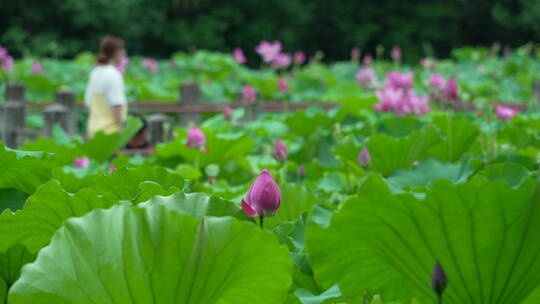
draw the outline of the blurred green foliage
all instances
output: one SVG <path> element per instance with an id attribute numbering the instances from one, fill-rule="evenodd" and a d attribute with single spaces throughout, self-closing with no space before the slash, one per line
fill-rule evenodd
<path id="1" fill-rule="evenodd" d="M 521 45 L 540 38 L 540 0 L 454 0 L 368 1 L 346 0 L 337 1 L 317 0 L 276 0 L 268 1 L 246 0 L 89 0 L 4 0 L 0 12 L 0 44 L 5 45 L 17 55 L 30 54 L 39 56 L 70 57 L 84 50 L 95 50 L 100 37 L 105 34 L 115 34 L 126 39 L 128 49 L 131 53 L 162 57 L 178 50 L 207 49 L 229 51 L 237 45 L 250 50 L 262 39 L 281 40 L 288 52 L 300 49 L 312 54 L 318 50 L 323 50 L 326 59 L 342 59 L 348 57 L 351 48 L 356 45 L 373 54 L 377 45 L 385 46 L 386 54 L 392 45 L 401 45 L 404 50 L 405 59 L 414 60 L 424 55 L 447 56 L 453 47 L 465 45 L 486 45 L 496 41 L 513 46 Z"/>

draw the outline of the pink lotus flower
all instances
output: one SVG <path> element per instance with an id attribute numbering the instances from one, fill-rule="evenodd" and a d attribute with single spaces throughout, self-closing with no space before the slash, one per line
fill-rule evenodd
<path id="1" fill-rule="evenodd" d="M 391 57 L 393 61 L 397 62 L 401 61 L 402 57 L 402 55 L 401 48 L 398 46 L 394 46 L 391 51 Z"/>
<path id="2" fill-rule="evenodd" d="M 242 200 L 242 208 L 247 215 L 251 217 L 270 217 L 275 215 L 279 209 L 282 198 L 280 188 L 274 180 L 268 169 L 264 169 L 251 186 L 248 191 L 245 200 Z"/>
<path id="3" fill-rule="evenodd" d="M 246 85 L 243 87 L 242 94 L 243 101 L 254 102 L 257 100 L 257 94 L 254 88 L 250 85 Z"/>
<path id="4" fill-rule="evenodd" d="M 158 71 L 157 61 L 155 59 L 151 58 L 144 58 L 142 62 L 142 66 L 147 69 L 151 71 L 153 73 L 157 73 Z"/>
<path id="5" fill-rule="evenodd" d="M 117 167 L 113 166 L 110 166 L 108 170 L 109 175 L 110 174 L 117 170 Z"/>
<path id="6" fill-rule="evenodd" d="M 429 100 L 427 96 L 418 96 L 413 90 L 387 87 L 387 88 L 375 92 L 379 102 L 373 106 L 373 109 L 384 112 L 392 112 L 396 115 L 404 115 L 408 114 L 423 115 L 431 110 L 428 104 Z"/>
<path id="7" fill-rule="evenodd" d="M 421 66 L 427 69 L 431 69 L 431 70 L 435 69 L 435 63 L 432 59 L 428 58 L 422 58 L 420 62 Z"/>
<path id="8" fill-rule="evenodd" d="M 374 68 L 370 66 L 364 66 L 359 69 L 355 76 L 359 84 L 364 87 L 371 87 L 376 85 L 378 83 Z"/>
<path id="9" fill-rule="evenodd" d="M 7 48 L 3 47 L 0 44 L 0 61 L 3 61 L 8 55 L 9 57 L 9 54 Z"/>
<path id="10" fill-rule="evenodd" d="M 289 85 L 287 79 L 284 77 L 280 77 L 278 81 L 278 87 L 279 91 L 283 93 L 287 93 L 289 90 Z"/>
<path id="11" fill-rule="evenodd" d="M 368 149 L 366 148 L 368 147 L 363 147 L 358 155 L 358 162 L 364 169 L 368 169 L 371 163 L 371 157 Z"/>
<path id="12" fill-rule="evenodd" d="M 32 63 L 32 73 L 33 75 L 42 74 L 43 72 L 43 68 L 41 64 L 41 63 L 37 62 L 37 61 Z"/>
<path id="13" fill-rule="evenodd" d="M 434 89 L 443 90 L 446 84 L 446 80 L 443 76 L 436 74 L 433 74 L 429 75 L 429 80 L 430 84 Z"/>
<path id="14" fill-rule="evenodd" d="M 240 64 L 245 64 L 247 61 L 243 51 L 240 47 L 236 47 L 233 51 L 233 56 L 236 62 Z"/>
<path id="15" fill-rule="evenodd" d="M 257 46 L 256 46 L 255 50 L 259 55 L 263 57 L 263 61 L 267 63 L 274 61 L 274 60 L 281 52 L 281 42 L 277 41 L 275 41 L 271 43 L 265 40 L 260 42 L 261 43 Z"/>
<path id="16" fill-rule="evenodd" d="M 292 59 L 290 55 L 285 53 L 281 53 L 277 55 L 271 62 L 272 67 L 273 67 L 277 69 L 284 69 L 290 66 L 292 62 Z"/>
<path id="17" fill-rule="evenodd" d="M 503 105 L 497 105 L 496 108 L 496 114 L 498 118 L 505 121 L 510 119 L 517 115 L 519 112 L 519 110 L 515 109 L 515 108 Z"/>
<path id="18" fill-rule="evenodd" d="M 356 46 L 351 49 L 351 60 L 354 62 L 358 62 L 361 55 L 361 51 L 359 47 Z"/>
<path id="19" fill-rule="evenodd" d="M 14 66 L 14 61 L 12 56 L 7 55 L 3 58 L 1 66 L 0 67 L 4 69 L 8 72 L 13 72 Z"/>
<path id="20" fill-rule="evenodd" d="M 403 98 L 404 93 L 402 89 L 384 88 L 386 89 L 376 91 L 375 94 L 379 101 L 380 102 L 374 105 L 374 109 L 379 111 L 386 112 L 393 111 L 394 109 L 398 109 L 404 97 Z"/>
<path id="21" fill-rule="evenodd" d="M 454 78 L 450 77 L 451 78 L 448 78 L 442 91 L 442 97 L 447 100 L 453 101 L 457 101 L 458 99 L 458 88 L 456 80 Z"/>
<path id="22" fill-rule="evenodd" d="M 89 166 L 90 160 L 88 157 L 81 157 L 79 158 L 75 158 L 74 163 L 75 168 L 81 169 L 86 168 Z"/>
<path id="23" fill-rule="evenodd" d="M 287 159 L 288 155 L 288 150 L 284 143 L 279 139 L 278 138 L 275 142 L 273 150 L 273 155 L 275 159 L 279 162 L 283 162 Z"/>
<path id="24" fill-rule="evenodd" d="M 204 148 L 204 147 L 206 143 L 206 138 L 204 133 L 198 127 L 194 126 L 190 126 L 188 130 L 187 141 L 187 146 L 193 148 Z"/>
<path id="25" fill-rule="evenodd" d="M 123 56 L 120 60 L 116 66 L 117 69 L 123 74 L 127 68 L 129 64 L 129 57 L 125 56 Z M 156 68 L 157 70 L 157 67 Z"/>
<path id="26" fill-rule="evenodd" d="M 233 117 L 233 110 L 231 106 L 230 105 L 226 105 L 223 110 L 223 114 L 226 120 L 231 121 Z"/>
<path id="27" fill-rule="evenodd" d="M 373 63 L 373 58 L 371 54 L 367 54 L 364 56 L 363 63 L 365 65 L 369 65 Z"/>
<path id="28" fill-rule="evenodd" d="M 388 72 L 386 76 L 387 76 L 386 81 L 386 87 L 396 89 L 408 89 L 412 87 L 413 79 L 413 74 L 412 72 L 404 73 L 396 72 L 392 71 L 394 72 Z"/>
<path id="29" fill-rule="evenodd" d="M 302 65 L 305 61 L 306 60 L 306 56 L 304 52 L 299 50 L 295 52 L 293 56 L 294 63 L 298 65 Z"/>

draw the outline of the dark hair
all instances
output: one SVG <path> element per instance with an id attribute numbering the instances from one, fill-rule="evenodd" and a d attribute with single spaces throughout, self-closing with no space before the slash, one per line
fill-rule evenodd
<path id="1" fill-rule="evenodd" d="M 124 41 L 118 37 L 110 36 L 106 36 L 101 39 L 99 50 L 97 57 L 97 64 L 104 64 L 110 61 L 113 57 L 117 51 L 124 48 Z"/>

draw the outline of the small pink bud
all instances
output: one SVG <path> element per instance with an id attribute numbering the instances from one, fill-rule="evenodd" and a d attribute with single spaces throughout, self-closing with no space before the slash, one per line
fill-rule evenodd
<path id="1" fill-rule="evenodd" d="M 244 101 L 253 102 L 255 102 L 257 99 L 257 94 L 254 88 L 250 85 L 245 85 L 242 91 L 242 97 Z"/>
<path id="2" fill-rule="evenodd" d="M 505 121 L 510 119 L 517 115 L 519 112 L 519 110 L 515 109 L 515 108 L 503 105 L 497 105 L 496 108 L 496 114 L 498 118 Z"/>
<path id="3" fill-rule="evenodd" d="M 446 82 L 444 87 L 442 91 L 442 95 L 444 99 L 452 101 L 457 101 L 458 99 L 458 86 L 456 80 L 452 77 L 450 77 Z"/>
<path id="4" fill-rule="evenodd" d="M 223 110 L 223 114 L 226 120 L 231 121 L 233 117 L 233 110 L 231 106 L 230 105 L 226 105 Z"/>
<path id="5" fill-rule="evenodd" d="M 306 56 L 304 52 L 302 51 L 296 51 L 293 56 L 293 60 L 295 64 L 300 65 L 301 65 L 305 62 L 306 58 Z"/>
<path id="6" fill-rule="evenodd" d="M 82 169 L 83 168 L 87 168 L 89 165 L 90 161 L 88 157 L 82 157 L 78 158 L 75 158 L 74 164 L 76 168 Z"/>
<path id="7" fill-rule="evenodd" d="M 273 150 L 273 155 L 275 159 L 279 162 L 283 162 L 287 159 L 288 155 L 288 150 L 284 143 L 279 139 L 278 138 L 275 142 Z"/>
<path id="8" fill-rule="evenodd" d="M 289 90 L 289 85 L 287 79 L 284 77 L 280 77 L 278 81 L 278 87 L 279 91 L 283 93 L 287 93 Z"/>
<path id="9" fill-rule="evenodd" d="M 371 163 L 371 157 L 367 147 L 363 147 L 360 152 L 358 156 L 358 161 L 360 165 L 361 166 L 365 169 L 367 169 L 370 167 Z"/>
<path id="10" fill-rule="evenodd" d="M 299 179 L 304 179 L 306 175 L 305 165 L 301 164 L 298 166 L 297 173 Z"/>
<path id="11" fill-rule="evenodd" d="M 437 295 L 439 299 L 441 299 L 444 291 L 446 288 L 448 281 L 448 280 L 444 271 L 442 267 L 439 262 L 437 262 L 434 268 L 432 273 L 431 284 L 433 289 Z"/>
<path id="12" fill-rule="evenodd" d="M 198 127 L 194 126 L 190 126 L 188 130 L 187 142 L 187 146 L 193 148 L 202 148 L 205 146 L 206 142 L 206 138 L 204 133 Z"/>
<path id="13" fill-rule="evenodd" d="M 253 217 L 259 216 L 260 217 L 269 217 L 274 216 L 279 209 L 281 201 L 281 192 L 279 187 L 268 170 L 269 169 L 264 169 L 250 187 L 247 193 L 245 200 L 242 200 L 242 207 L 244 211 L 248 216 Z"/>
<path id="14" fill-rule="evenodd" d="M 402 58 L 402 54 L 400 46 L 394 46 L 391 51 L 391 56 L 392 60 L 396 62 L 400 62 Z"/>
<path id="15" fill-rule="evenodd" d="M 233 51 L 233 56 L 236 62 L 240 64 L 243 64 L 247 62 L 246 58 L 243 51 L 240 47 L 236 47 Z"/>
<path id="16" fill-rule="evenodd" d="M 116 168 L 118 167 L 113 166 L 110 166 L 108 170 L 109 175 L 110 174 L 118 169 Z"/>

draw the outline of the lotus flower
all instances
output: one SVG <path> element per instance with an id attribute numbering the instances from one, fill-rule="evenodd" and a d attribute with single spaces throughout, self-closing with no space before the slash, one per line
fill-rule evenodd
<path id="1" fill-rule="evenodd" d="M 90 160 L 88 157 L 81 157 L 79 158 L 75 158 L 74 162 L 74 166 L 79 169 L 87 168 L 89 166 Z"/>
<path id="2" fill-rule="evenodd" d="M 204 133 L 198 127 L 194 126 L 190 126 L 188 130 L 187 141 L 187 146 L 193 148 L 204 148 L 204 147 L 206 143 L 206 138 Z"/>
<path id="3" fill-rule="evenodd" d="M 293 60 L 295 64 L 300 65 L 301 65 L 305 62 L 306 58 L 306 56 L 304 52 L 302 51 L 296 51 L 293 56 Z"/>
<path id="4" fill-rule="evenodd" d="M 6 55 L 3 60 L 2 67 L 8 72 L 13 72 L 14 66 L 14 61 L 12 56 Z"/>
<path id="5" fill-rule="evenodd" d="M 144 58 L 142 62 L 142 66 L 145 68 L 146 68 L 152 72 L 153 73 L 157 73 L 158 71 L 157 61 L 155 59 L 151 58 Z"/>
<path id="6" fill-rule="evenodd" d="M 413 74 L 412 72 L 404 73 L 397 72 L 393 71 L 394 72 L 388 72 L 386 76 L 386 87 L 396 89 L 408 89 L 412 87 L 413 78 Z"/>
<path id="7" fill-rule="evenodd" d="M 371 157 L 368 149 L 366 148 L 368 147 L 363 147 L 360 152 L 358 156 L 358 162 L 364 169 L 368 169 L 370 167 L 371 163 Z"/>
<path id="8" fill-rule="evenodd" d="M 269 217 L 274 216 L 279 209 L 281 201 L 281 192 L 279 187 L 268 170 L 269 169 L 264 169 L 250 187 L 247 193 L 245 200 L 242 200 L 242 208 L 247 215 L 251 217 Z"/>
<path id="9" fill-rule="evenodd" d="M 354 62 L 358 62 L 361 54 L 361 51 L 359 47 L 356 46 L 351 49 L 351 60 Z"/>
<path id="10" fill-rule="evenodd" d="M 419 96 L 412 90 L 399 89 L 386 87 L 387 88 L 375 92 L 379 102 L 373 106 L 373 109 L 384 112 L 392 112 L 396 115 L 403 115 L 408 114 L 423 115 L 431 110 L 428 104 L 429 100 L 428 96 Z"/>
<path id="11" fill-rule="evenodd" d="M 259 55 L 263 57 L 263 61 L 267 63 L 274 61 L 274 60 L 281 52 L 281 42 L 277 41 L 275 41 L 271 43 L 267 41 L 261 41 L 259 45 L 257 46 L 256 46 L 255 50 Z"/>
<path id="12" fill-rule="evenodd" d="M 3 47 L 0 44 L 0 61 L 3 61 L 8 55 L 9 57 L 9 54 L 7 48 Z"/>
<path id="13" fill-rule="evenodd" d="M 242 92 L 242 96 L 243 100 L 250 102 L 255 102 L 257 99 L 257 94 L 254 88 L 250 85 L 245 85 L 243 88 Z"/>
<path id="14" fill-rule="evenodd" d="M 402 57 L 402 54 L 400 46 L 394 46 L 391 51 L 391 57 L 393 61 L 397 62 L 401 61 Z"/>
<path id="15" fill-rule="evenodd" d="M 519 113 L 519 112 L 517 109 L 503 105 L 497 105 L 496 108 L 496 114 L 498 118 L 505 121 L 510 119 Z"/>
<path id="16" fill-rule="evenodd" d="M 118 169 L 116 168 L 118 167 L 113 166 L 110 166 L 108 170 L 109 175 L 110 174 Z"/>
<path id="17" fill-rule="evenodd" d="M 247 61 L 243 51 L 240 47 L 236 47 L 233 51 L 233 56 L 236 62 L 240 64 L 245 64 Z"/>
<path id="18" fill-rule="evenodd" d="M 226 105 L 223 110 L 223 114 L 226 120 L 232 120 L 233 116 L 233 110 L 231 106 L 230 105 Z"/>
<path id="19" fill-rule="evenodd" d="M 429 75 L 429 80 L 430 84 L 434 89 L 443 90 L 446 84 L 446 80 L 443 76 L 436 74 L 433 74 Z"/>
<path id="20" fill-rule="evenodd" d="M 373 58 L 371 54 L 367 54 L 364 56 L 363 63 L 365 65 L 369 65 L 373 63 Z"/>
<path id="21" fill-rule="evenodd" d="M 278 87 L 279 91 L 283 93 L 287 93 L 289 90 L 289 85 L 287 79 L 284 77 L 280 77 L 278 81 Z"/>
<path id="22" fill-rule="evenodd" d="M 442 97 L 447 100 L 455 101 L 458 100 L 458 88 L 457 83 L 454 78 L 450 77 L 446 82 L 444 87 L 442 91 Z"/>
<path id="23" fill-rule="evenodd" d="M 439 298 L 441 298 L 444 291 L 447 285 L 448 281 L 448 280 L 444 271 L 441 265 L 437 262 L 434 268 L 432 273 L 431 284 L 433 289 Z"/>
<path id="24" fill-rule="evenodd" d="M 277 139 L 275 142 L 273 150 L 273 155 L 275 159 L 279 162 L 283 162 L 287 159 L 288 155 L 288 149 L 280 139 Z"/>
<path id="25" fill-rule="evenodd" d="M 128 57 L 124 55 L 120 60 L 116 66 L 117 69 L 123 74 L 127 68 L 129 64 L 129 57 Z M 156 72 L 157 70 L 157 65 L 156 67 Z"/>
<path id="26" fill-rule="evenodd" d="M 37 62 L 37 61 L 32 63 L 32 73 L 33 75 L 42 74 L 43 72 L 43 68 L 41 64 L 41 63 Z"/>
<path id="27" fill-rule="evenodd" d="M 292 59 L 290 55 L 285 53 L 281 53 L 277 55 L 271 62 L 272 67 L 273 67 L 277 69 L 284 69 L 290 66 L 292 62 Z"/>
<path id="28" fill-rule="evenodd" d="M 377 79 L 374 68 L 370 66 L 364 66 L 366 67 L 361 67 L 357 73 L 355 75 L 358 82 L 361 86 L 366 87 L 375 86 L 377 83 Z"/>

